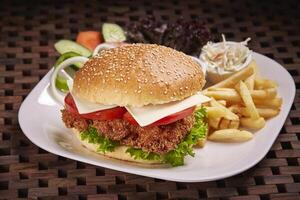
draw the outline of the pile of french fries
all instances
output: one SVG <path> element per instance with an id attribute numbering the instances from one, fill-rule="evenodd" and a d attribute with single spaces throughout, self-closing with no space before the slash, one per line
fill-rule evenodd
<path id="1" fill-rule="evenodd" d="M 208 136 L 208 140 L 219 142 L 242 142 L 247 141 L 253 138 L 253 132 L 262 128 L 265 126 L 266 120 L 275 116 L 279 113 L 282 102 L 281 98 L 277 97 L 277 85 L 275 81 L 260 78 L 257 71 L 257 67 L 255 61 L 252 61 L 247 67 L 228 78 L 204 90 L 202 94 L 211 97 L 211 101 L 204 105 L 207 109 L 209 130 Z M 200 146 L 203 146 L 205 142 L 201 141 Z"/>

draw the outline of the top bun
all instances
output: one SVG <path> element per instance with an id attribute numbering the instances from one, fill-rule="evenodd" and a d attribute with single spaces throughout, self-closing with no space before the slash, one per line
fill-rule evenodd
<path id="1" fill-rule="evenodd" d="M 150 104 L 162 104 L 177 100 L 181 100 L 192 95 L 201 90 L 205 83 L 205 78 L 200 66 L 190 57 L 183 53 L 167 47 L 153 44 L 132 44 L 101 51 L 101 54 L 95 56 L 87 61 L 84 65 L 75 75 L 74 79 L 73 92 L 80 100 L 107 105 L 131 106 L 138 107 Z"/>

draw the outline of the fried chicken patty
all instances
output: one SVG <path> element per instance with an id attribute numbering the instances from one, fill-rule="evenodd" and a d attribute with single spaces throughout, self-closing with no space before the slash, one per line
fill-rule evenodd
<path id="1" fill-rule="evenodd" d="M 62 118 L 67 128 L 74 128 L 80 131 L 83 131 L 87 129 L 89 125 L 91 125 L 98 130 L 98 133 L 103 135 L 108 138 L 120 142 L 121 144 L 143 149 L 143 150 L 156 153 L 161 154 L 168 152 L 174 149 L 183 139 L 187 135 L 189 131 L 192 127 L 195 121 L 193 114 L 173 123 L 166 125 L 141 127 L 137 125 L 133 125 L 126 121 L 122 119 L 118 119 L 109 121 L 103 120 L 87 120 L 64 109 L 62 112 Z"/>

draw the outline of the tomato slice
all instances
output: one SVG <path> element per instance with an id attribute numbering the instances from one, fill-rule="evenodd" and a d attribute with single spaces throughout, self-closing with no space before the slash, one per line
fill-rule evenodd
<path id="1" fill-rule="evenodd" d="M 85 114 L 81 114 L 81 116 L 87 119 L 100 120 L 107 120 L 122 119 L 125 112 L 126 114 L 127 110 L 123 107 L 116 107 L 114 108 L 108 109 L 94 112 Z"/>
<path id="2" fill-rule="evenodd" d="M 74 114 L 78 114 L 79 115 L 76 105 L 70 93 L 68 93 L 65 98 L 64 100 L 66 109 Z"/>
<path id="3" fill-rule="evenodd" d="M 79 32 L 76 39 L 76 42 L 82 45 L 92 51 L 96 48 L 96 46 L 102 43 L 101 33 L 97 31 L 81 31 L 83 32 Z"/>
<path id="4" fill-rule="evenodd" d="M 103 110 L 90 113 L 83 114 L 79 114 L 74 101 L 70 93 L 68 93 L 65 98 L 65 105 L 66 109 L 74 114 L 75 114 L 87 119 L 98 120 L 105 120 L 122 119 L 126 120 L 132 124 L 135 125 L 139 125 L 136 121 L 128 111 L 123 107 L 119 107 Z M 147 126 L 153 126 L 164 125 L 172 123 L 181 119 L 188 116 L 194 112 L 195 106 L 188 108 L 179 112 L 172 114 L 161 119 Z"/>
<path id="5" fill-rule="evenodd" d="M 137 122 L 129 112 L 128 111 L 124 114 L 123 119 L 134 125 L 139 125 Z"/>
<path id="6" fill-rule="evenodd" d="M 195 109 L 195 106 L 188 108 L 184 110 L 178 112 L 165 117 L 147 126 L 151 126 L 166 125 L 172 123 L 188 116 L 192 114 Z M 126 112 L 123 117 L 123 119 L 127 120 L 129 122 L 134 125 L 138 125 L 138 123 L 136 121 L 129 112 Z"/>
<path id="7" fill-rule="evenodd" d="M 74 114 L 76 114 L 82 117 L 87 119 L 98 120 L 107 120 L 122 119 L 125 112 L 127 112 L 127 110 L 123 107 L 117 107 L 109 109 L 93 112 L 92 113 L 80 114 L 78 112 L 78 108 L 77 110 L 76 105 L 70 93 L 69 92 L 65 98 L 65 103 L 66 109 L 73 113 Z"/>

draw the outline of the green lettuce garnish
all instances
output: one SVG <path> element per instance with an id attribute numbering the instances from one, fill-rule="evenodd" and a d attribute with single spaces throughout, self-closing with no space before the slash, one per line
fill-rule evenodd
<path id="1" fill-rule="evenodd" d="M 139 159 L 157 161 L 161 161 L 165 163 L 171 164 L 173 166 L 180 166 L 184 164 L 184 157 L 188 155 L 194 156 L 193 147 L 197 142 L 200 138 L 206 138 L 206 134 L 208 129 L 205 121 L 206 115 L 206 109 L 202 107 L 194 112 L 195 122 L 189 133 L 181 143 L 179 143 L 175 149 L 170 151 L 164 155 L 161 155 L 151 152 L 144 151 L 141 149 L 130 147 L 125 151 L 128 153 L 135 159 Z M 97 151 L 105 153 L 106 152 L 112 152 L 116 147 L 120 145 L 119 142 L 111 140 L 99 134 L 96 128 L 89 126 L 87 130 L 81 132 L 81 139 L 86 141 L 90 143 L 98 145 Z"/>
<path id="2" fill-rule="evenodd" d="M 179 166 L 184 164 L 184 157 L 187 155 L 194 156 L 193 147 L 197 142 L 199 139 L 204 138 L 206 137 L 207 129 L 208 131 L 207 124 L 205 121 L 206 115 L 207 117 L 206 110 L 206 109 L 202 107 L 194 112 L 195 119 L 195 123 L 190 131 L 190 132 L 181 143 L 177 145 L 177 148 L 171 151 L 170 151 L 164 155 L 161 155 L 154 153 L 147 152 L 137 148 L 128 148 L 126 152 L 130 154 L 134 159 L 155 160 L 161 160 L 165 163 L 171 164 L 173 166 Z"/>
<path id="3" fill-rule="evenodd" d="M 111 140 L 99 134 L 98 133 L 97 129 L 91 126 L 89 126 L 88 129 L 80 133 L 82 134 L 80 135 L 82 140 L 85 140 L 90 143 L 98 145 L 98 147 L 97 151 L 105 153 L 106 152 L 112 152 L 118 145 L 119 147 L 119 142 Z"/>
<path id="4" fill-rule="evenodd" d="M 161 160 L 161 156 L 158 154 L 152 152 L 148 152 L 144 151 L 141 149 L 130 147 L 126 150 L 126 153 L 128 153 L 135 159 L 151 160 L 155 161 L 156 160 Z"/>
<path id="5" fill-rule="evenodd" d="M 164 160 L 165 162 L 170 164 L 173 166 L 179 166 L 184 164 L 184 157 L 187 155 L 194 156 L 193 147 L 197 142 L 199 139 L 207 137 L 206 136 L 206 134 L 208 129 L 207 124 L 205 121 L 206 115 L 207 117 L 206 111 L 207 110 L 203 107 L 194 112 L 195 119 L 195 123 L 190 131 L 190 132 L 183 141 L 179 144 L 178 144 L 176 149 L 170 151 L 164 156 Z"/>

